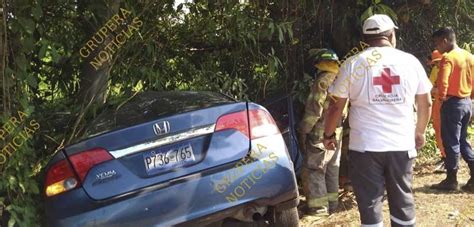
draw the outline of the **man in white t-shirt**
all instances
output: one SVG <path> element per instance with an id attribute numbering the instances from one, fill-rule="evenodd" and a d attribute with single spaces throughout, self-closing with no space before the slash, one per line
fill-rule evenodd
<path id="1" fill-rule="evenodd" d="M 382 199 L 386 188 L 389 202 L 391 218 L 391 226 L 415 226 L 415 208 L 411 185 L 412 181 L 412 166 L 417 150 L 425 144 L 425 131 L 430 117 L 431 107 L 430 91 L 432 86 L 419 60 L 412 55 L 396 49 L 395 25 L 387 15 L 375 15 L 370 17 L 364 22 L 363 28 L 364 40 L 371 46 L 359 54 L 349 59 L 342 65 L 336 80 L 329 90 L 334 102 L 328 110 L 325 127 L 324 143 L 328 150 L 335 145 L 334 132 L 346 102 L 349 98 L 350 105 L 349 121 L 350 127 L 349 157 L 351 164 L 349 172 L 358 204 L 362 226 L 383 226 L 382 207 Z M 417 111 L 415 120 L 414 105 Z"/>

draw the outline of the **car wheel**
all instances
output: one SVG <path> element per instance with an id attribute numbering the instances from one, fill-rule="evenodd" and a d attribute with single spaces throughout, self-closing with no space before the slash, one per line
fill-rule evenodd
<path id="1" fill-rule="evenodd" d="M 271 226 L 263 220 L 258 221 L 254 222 L 244 222 L 236 220 L 230 220 L 222 223 L 221 227 L 266 227 Z M 207 225 L 206 227 L 208 227 Z"/>
<path id="2" fill-rule="evenodd" d="M 282 227 L 298 227 L 299 225 L 299 219 L 297 207 L 293 207 L 293 208 L 286 209 L 275 213 L 274 224 L 273 222 L 271 226 Z"/>
<path id="3" fill-rule="evenodd" d="M 254 222 L 243 222 L 236 220 L 227 220 L 222 223 L 221 227 L 265 227 L 269 226 L 274 227 L 299 227 L 299 217 L 297 207 L 291 208 L 279 211 L 278 212 L 273 209 L 270 210 L 270 213 L 267 213 L 266 218 L 269 221 L 261 220 Z"/>

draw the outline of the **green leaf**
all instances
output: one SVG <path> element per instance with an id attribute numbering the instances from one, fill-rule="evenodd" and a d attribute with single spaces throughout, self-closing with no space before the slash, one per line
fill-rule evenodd
<path id="1" fill-rule="evenodd" d="M 25 98 L 23 98 L 19 100 L 20 102 L 20 106 L 21 104 L 22 109 L 27 109 L 29 107 L 28 100 Z"/>
<path id="2" fill-rule="evenodd" d="M 36 183 L 34 183 L 30 185 L 31 193 L 35 194 L 39 194 L 39 189 Z"/>
<path id="3" fill-rule="evenodd" d="M 363 13 L 360 18 L 360 20 L 362 23 L 368 18 L 373 15 L 373 9 L 372 9 L 373 7 L 371 6 L 367 8 Z"/>
<path id="4" fill-rule="evenodd" d="M 277 28 L 279 36 L 279 42 L 282 43 L 284 39 L 283 31 L 281 26 L 277 26 Z"/>
<path id="5" fill-rule="evenodd" d="M 52 61 L 56 63 L 58 63 L 60 58 L 60 56 L 57 51 L 53 46 L 51 49 L 51 51 Z"/>
<path id="6" fill-rule="evenodd" d="M 34 49 L 34 41 L 32 37 L 26 37 L 23 41 L 23 45 L 26 51 L 30 51 Z"/>
<path id="7" fill-rule="evenodd" d="M 10 220 L 8 222 L 8 227 L 14 227 L 16 223 L 16 219 L 12 218 L 10 218 Z"/>
<path id="8" fill-rule="evenodd" d="M 25 193 L 26 191 L 24 184 L 21 182 L 20 181 L 19 185 L 22 190 L 22 193 Z"/>
<path id="9" fill-rule="evenodd" d="M 43 44 L 40 49 L 38 53 L 38 58 L 41 59 L 45 57 L 46 55 L 46 53 L 48 46 L 47 44 Z"/>
<path id="10" fill-rule="evenodd" d="M 26 77 L 26 81 L 28 85 L 32 87 L 37 88 L 38 82 L 37 84 L 37 80 L 33 75 L 29 75 Z M 21 188 L 21 185 L 20 186 Z"/>
<path id="11" fill-rule="evenodd" d="M 15 62 L 18 67 L 19 68 L 23 70 L 25 70 L 27 66 L 27 61 L 25 56 L 22 53 L 15 56 Z"/>
<path id="12" fill-rule="evenodd" d="M 13 74 L 15 74 L 15 70 L 14 72 L 10 67 L 6 67 L 5 71 L 7 76 L 8 74 L 9 76 Z"/>
<path id="13" fill-rule="evenodd" d="M 289 24 L 287 30 L 288 34 L 291 39 L 293 39 L 294 35 L 293 37 L 293 29 L 292 24 Z"/>
<path id="14" fill-rule="evenodd" d="M 32 19 L 28 18 L 27 19 L 23 18 L 19 18 L 18 21 L 23 28 L 24 28 L 27 33 L 32 34 L 35 28 L 36 24 Z"/>
<path id="15" fill-rule="evenodd" d="M 181 11 L 183 7 L 183 3 L 180 3 L 177 7 L 176 11 L 178 12 Z"/>
<path id="16" fill-rule="evenodd" d="M 388 6 L 383 4 L 381 4 L 377 5 L 377 6 L 381 13 L 385 14 L 391 17 L 395 22 L 396 24 L 398 20 L 398 17 L 396 13 Z"/>
<path id="17" fill-rule="evenodd" d="M 270 22 L 269 24 L 270 32 L 269 36 L 270 38 L 273 34 L 275 26 L 273 22 Z"/>
<path id="18" fill-rule="evenodd" d="M 6 205 L 5 210 L 10 211 L 8 212 L 14 211 L 14 206 L 15 205 L 11 204 L 7 206 Z"/>
<path id="19" fill-rule="evenodd" d="M 474 42 L 470 42 L 472 43 L 464 43 L 462 46 L 462 48 L 468 51 L 468 52 L 472 53 L 473 48 L 474 46 Z"/>
<path id="20" fill-rule="evenodd" d="M 16 181 L 17 182 L 15 177 L 13 176 L 9 176 L 8 180 L 9 178 L 9 183 L 8 181 L 9 185 L 16 185 Z"/>
<path id="21" fill-rule="evenodd" d="M 381 3 L 381 0 L 374 0 L 374 3 L 377 4 Z"/>
<path id="22" fill-rule="evenodd" d="M 357 4 L 358 6 L 362 6 L 365 5 L 366 1 L 367 0 L 357 0 Z"/>
<path id="23" fill-rule="evenodd" d="M 42 17 L 43 13 L 42 9 L 41 8 L 40 4 L 37 4 L 34 8 L 33 6 L 32 13 L 33 17 L 37 20 L 38 20 Z"/>

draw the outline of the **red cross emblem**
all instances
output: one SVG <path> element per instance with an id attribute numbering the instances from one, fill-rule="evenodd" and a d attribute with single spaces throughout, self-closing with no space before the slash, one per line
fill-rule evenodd
<path id="1" fill-rule="evenodd" d="M 380 77 L 374 77 L 373 80 L 373 84 L 376 85 L 381 85 L 384 93 L 392 93 L 392 85 L 395 85 L 400 84 L 400 76 L 396 75 L 392 75 L 390 68 L 384 68 Z"/>

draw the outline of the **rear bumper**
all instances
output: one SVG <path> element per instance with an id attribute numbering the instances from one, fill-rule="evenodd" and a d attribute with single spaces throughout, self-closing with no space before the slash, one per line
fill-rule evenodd
<path id="1" fill-rule="evenodd" d="M 237 162 L 188 176 L 176 181 L 172 184 L 168 182 L 125 196 L 102 201 L 93 201 L 82 188 L 74 190 L 52 198 L 48 198 L 46 204 L 46 210 L 49 226 L 154 226 L 186 225 L 192 223 L 202 224 L 215 222 L 231 216 L 240 209 L 250 203 L 262 206 L 270 206 L 280 210 L 284 204 L 290 207 L 296 205 L 294 201 L 298 198 L 298 194 L 293 167 L 293 163 L 289 160 L 283 140 L 279 138 L 267 138 L 258 141 L 261 149 L 264 145 L 266 149 L 261 151 L 259 159 L 245 164 L 237 168 Z"/>
<path id="2" fill-rule="evenodd" d="M 173 224 L 179 226 L 204 226 L 233 216 L 250 204 L 257 204 L 261 206 L 269 206 L 279 211 L 295 207 L 299 204 L 298 193 L 299 192 L 296 191 L 290 192 L 285 195 L 281 195 L 275 198 L 269 199 L 263 199 L 252 201 L 229 208 L 225 210 L 200 217 L 195 219 Z M 113 216 L 118 216 L 112 214 L 108 215 L 104 209 L 98 209 L 91 214 L 96 214 L 101 217 L 94 218 L 89 214 L 79 215 L 59 220 L 48 219 L 48 226 L 129 226 L 132 224 L 136 224 L 140 225 L 145 223 L 140 221 L 134 222 L 127 222 L 119 223 L 115 222 Z M 167 224 L 156 224 L 160 222 L 158 217 L 155 224 L 149 223 L 148 224 L 156 226 L 167 226 Z M 286 201 L 284 200 L 288 198 L 292 198 Z"/>
<path id="3" fill-rule="evenodd" d="M 287 195 L 282 195 L 277 198 L 271 199 L 266 199 L 258 200 L 236 206 L 223 211 L 219 212 L 199 218 L 178 225 L 176 225 L 180 227 L 191 226 L 195 227 L 198 226 L 205 226 L 218 221 L 223 220 L 226 218 L 235 216 L 240 210 L 244 209 L 248 206 L 258 205 L 259 206 L 270 206 L 277 211 L 280 211 L 295 207 L 299 204 L 298 192 L 295 193 L 287 193 Z M 285 197 L 292 198 L 285 201 Z"/>

